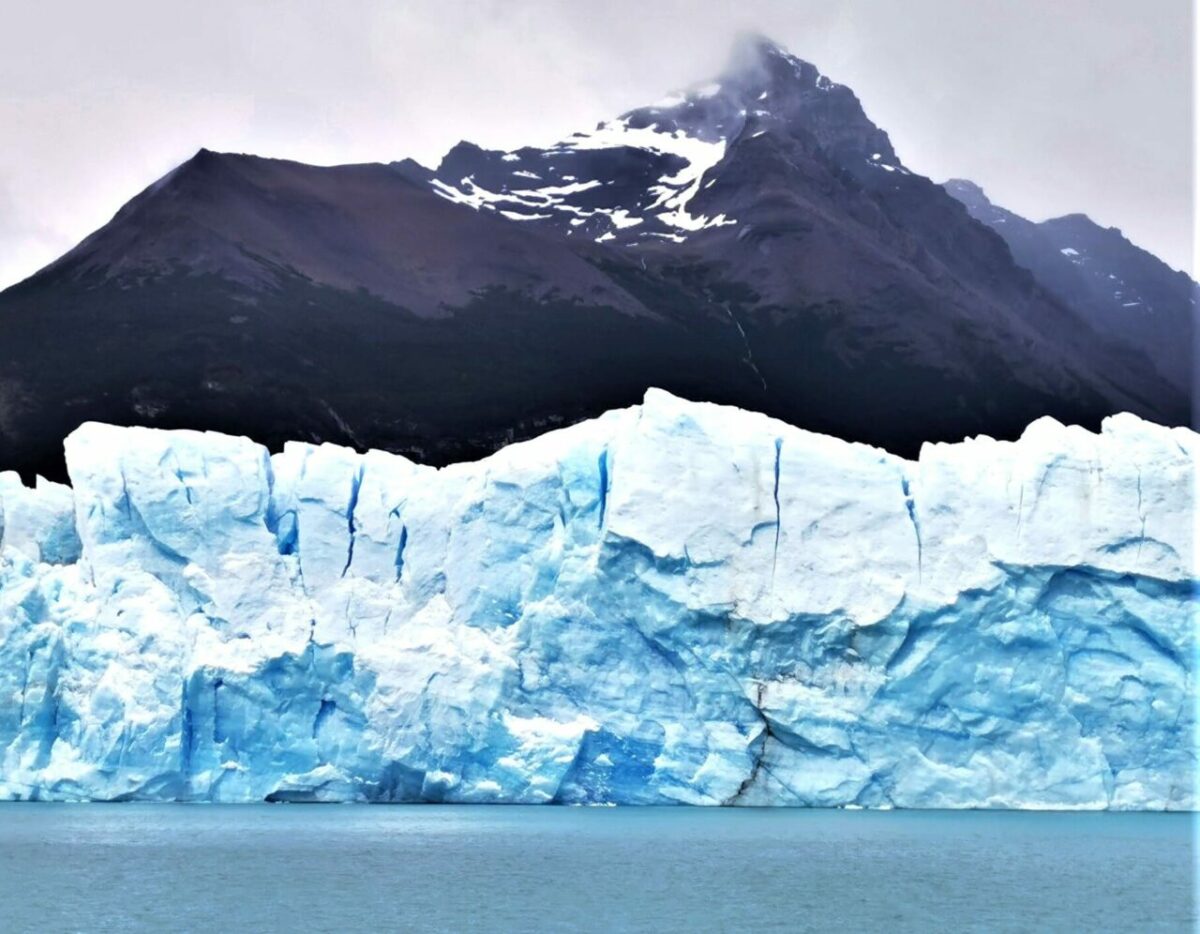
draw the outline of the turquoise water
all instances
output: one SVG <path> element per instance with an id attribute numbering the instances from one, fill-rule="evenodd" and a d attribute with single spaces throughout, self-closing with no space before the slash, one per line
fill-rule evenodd
<path id="1" fill-rule="evenodd" d="M 0 805 L 0 931 L 344 931 L 348 930 L 481 931 L 983 931 L 1188 931 L 1194 926 L 1193 864 L 1195 819 L 1189 815 L 954 812 L 864 812 L 780 810 L 379 806 Z"/>

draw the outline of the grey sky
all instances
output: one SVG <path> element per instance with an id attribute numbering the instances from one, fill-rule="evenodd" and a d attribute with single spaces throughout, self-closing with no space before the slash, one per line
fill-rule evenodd
<path id="1" fill-rule="evenodd" d="M 1192 268 L 1192 16 L 1190 0 L 702 0 L 511 0 L 285 2 L 136 0 L 19 3 L 9 0 L 0 42 L 0 286 L 15 282 L 56 257 L 104 222 L 135 193 L 202 146 L 324 163 L 389 160 L 409 155 L 431 164 L 460 137 L 497 147 L 550 141 L 716 73 L 737 30 L 756 28 L 855 90 L 909 167 L 938 180 L 959 175 L 979 182 L 996 202 L 1035 219 L 1078 210 L 1122 231 L 1178 268 Z"/>

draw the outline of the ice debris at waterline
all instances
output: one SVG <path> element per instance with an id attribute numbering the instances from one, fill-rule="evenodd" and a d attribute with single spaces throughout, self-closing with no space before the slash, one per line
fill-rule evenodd
<path id="1" fill-rule="evenodd" d="M 385 453 L 294 443 L 273 457 L 246 438 L 86 424 L 65 441 L 73 487 L 0 481 L 4 518 L 0 589 L 0 796 L 15 799 L 323 800 L 991 807 L 1190 808 L 1194 806 L 1193 433 L 1117 415 L 1097 434 L 1041 419 L 1015 444 L 985 439 L 926 446 L 916 464 L 745 412 L 648 392 L 644 404 L 513 446 L 479 462 L 434 470 Z"/>

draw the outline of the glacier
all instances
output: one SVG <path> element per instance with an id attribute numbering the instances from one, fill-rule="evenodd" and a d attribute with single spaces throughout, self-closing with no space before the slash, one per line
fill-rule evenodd
<path id="1" fill-rule="evenodd" d="M 393 454 L 295 442 L 274 455 L 243 437 L 86 424 L 65 439 L 70 486 L 0 474 L 0 798 L 11 800 L 394 801 L 928 807 L 1191 809 L 1196 805 L 1194 527 L 1196 434 L 1115 415 L 1096 433 L 1039 419 L 1014 443 L 983 438 L 925 446 L 917 462 L 795 428 L 760 415 L 649 391 L 642 404 L 511 446 L 483 460 L 434 470 Z"/>

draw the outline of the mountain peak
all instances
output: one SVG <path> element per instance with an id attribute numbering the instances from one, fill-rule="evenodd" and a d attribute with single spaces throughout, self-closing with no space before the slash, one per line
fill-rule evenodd
<path id="1" fill-rule="evenodd" d="M 780 44 L 760 33 L 748 32 L 737 35 L 733 43 L 725 70 L 720 81 L 745 89 L 767 89 L 798 85 L 805 90 L 815 88 L 827 90 L 835 86 L 816 66 L 791 54 Z"/>
<path id="2" fill-rule="evenodd" d="M 973 181 L 961 178 L 950 178 L 942 186 L 950 195 L 970 208 L 980 209 L 995 207 L 983 188 Z"/>
<path id="3" fill-rule="evenodd" d="M 816 153 L 870 184 L 894 187 L 908 171 L 899 163 L 886 133 L 870 121 L 851 88 L 835 83 L 764 35 L 744 32 L 734 41 L 728 66 L 718 78 L 673 93 L 651 105 L 635 109 L 543 149 L 527 147 L 507 152 L 485 150 L 470 142 L 460 142 L 445 155 L 432 176 L 420 176 L 440 198 L 516 221 L 558 228 L 568 237 L 622 246 L 667 242 L 681 243 L 702 231 L 736 227 L 740 221 L 731 211 L 758 188 L 760 167 L 729 186 L 717 184 L 742 144 L 770 133 L 768 141 L 750 147 L 760 153 L 765 145 L 792 152 L 775 165 L 782 172 Z"/>
<path id="4" fill-rule="evenodd" d="M 731 47 L 729 59 L 729 70 L 731 71 L 764 63 L 772 57 L 787 56 L 787 52 L 781 45 L 765 35 L 756 31 L 742 31 L 735 36 Z"/>
<path id="5" fill-rule="evenodd" d="M 961 178 L 950 178 L 944 183 L 943 187 L 950 188 L 960 191 L 969 192 L 979 197 L 986 198 L 986 194 L 983 188 L 975 182 L 969 179 Z"/>

